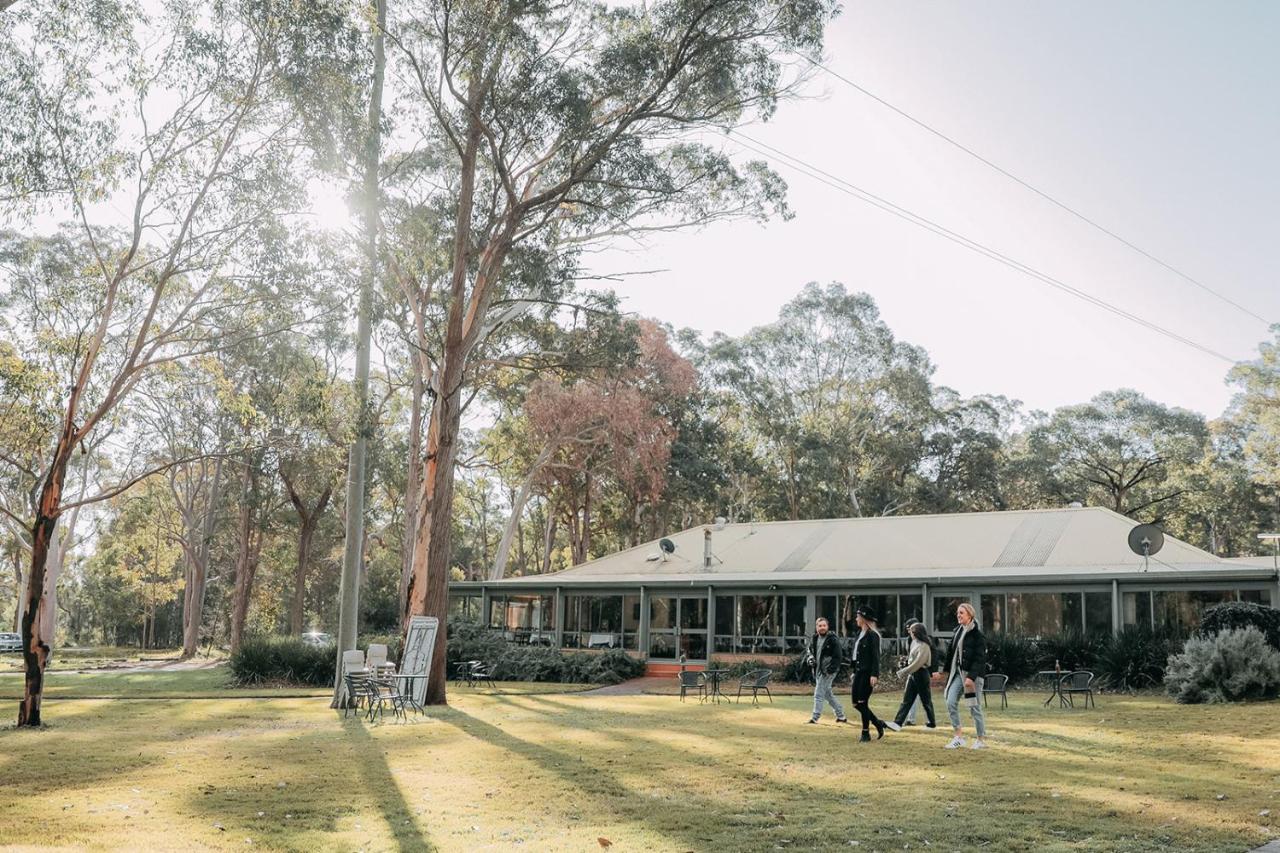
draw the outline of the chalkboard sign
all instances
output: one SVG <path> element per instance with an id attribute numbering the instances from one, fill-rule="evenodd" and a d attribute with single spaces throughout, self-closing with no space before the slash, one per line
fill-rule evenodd
<path id="1" fill-rule="evenodd" d="M 420 705 L 424 703 L 439 622 L 438 617 L 415 616 L 411 618 L 401 662 L 400 672 L 404 675 L 419 675 L 424 677 L 408 680 L 412 694 L 413 701 Z"/>

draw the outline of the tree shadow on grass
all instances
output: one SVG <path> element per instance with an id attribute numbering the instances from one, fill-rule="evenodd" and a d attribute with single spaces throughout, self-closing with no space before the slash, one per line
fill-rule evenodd
<path id="1" fill-rule="evenodd" d="M 421 833 L 399 786 L 387 763 L 381 748 L 358 717 L 343 719 L 342 724 L 344 731 L 354 740 L 357 763 L 367 791 L 380 791 L 376 798 L 378 806 L 400 849 L 407 851 L 435 850 L 428 838 Z"/>
<path id="2" fill-rule="evenodd" d="M 1149 744 L 1131 746 L 1127 754 L 1116 754 L 1078 730 L 1044 736 L 1021 730 L 1015 745 L 976 757 L 941 752 L 927 764 L 945 770 L 936 795 L 959 802 L 961 815 L 974 801 L 985 802 L 991 818 L 968 828 L 990 844 L 1008 843 L 1011 850 L 1089 843 L 1088 832 L 1100 832 L 1096 841 L 1106 849 L 1153 849 L 1171 841 L 1199 850 L 1225 849 L 1248 841 L 1236 814 L 1228 819 L 1238 826 L 1210 826 L 1212 813 L 1201 804 L 1184 802 L 1187 789 L 1222 784 L 1201 777 L 1177 747 Z M 546 724 L 600 736 L 604 741 L 585 747 L 602 761 L 609 755 L 642 748 L 661 765 L 651 768 L 652 779 L 680 782 L 661 752 L 664 732 L 675 737 L 668 746 L 678 749 L 683 735 L 702 734 L 705 719 L 721 719 L 737 730 L 730 743 L 750 742 L 757 733 L 755 718 L 664 713 L 628 707 L 603 720 L 600 709 L 587 709 L 562 697 L 528 696 L 501 703 L 528 716 L 531 712 Z M 459 726 L 468 733 L 531 759 L 581 788 L 581 770 L 563 770 L 566 755 L 584 751 L 582 744 L 565 739 L 563 753 L 549 744 L 533 747 L 503 731 L 483 728 L 489 724 L 469 720 Z M 848 755 L 829 752 L 838 742 L 822 742 L 827 751 L 819 761 L 907 762 L 923 766 L 926 757 L 917 747 L 925 741 L 915 740 L 909 756 L 899 752 L 859 752 L 850 743 Z M 751 779 L 751 763 L 716 749 L 697 754 L 696 763 L 739 785 Z M 774 730 L 769 741 L 749 754 L 772 763 L 791 760 L 787 749 L 817 746 L 810 738 L 795 739 L 790 733 L 779 743 L 776 715 L 758 722 Z M 778 778 L 788 773 L 774 768 L 764 786 L 751 785 L 740 793 L 759 796 L 761 786 L 775 793 L 776 808 L 794 812 L 807 791 Z M 1002 814 L 1023 824 L 1005 835 L 992 831 Z M 896 782 L 882 781 L 886 801 L 897 800 Z M 1050 806 L 1045 799 L 1054 788 L 1061 788 L 1062 806 Z M 999 777 L 1002 796 L 990 801 L 991 782 Z M 681 790 L 681 805 L 701 809 L 697 802 Z M 1107 788 L 1116 785 L 1116 802 L 1107 802 Z M 608 786 L 620 781 L 606 771 L 602 776 Z M 958 818 L 949 813 L 936 816 L 953 825 Z M 709 807 L 723 812 L 730 804 L 718 801 Z M 1182 821 L 1170 824 L 1168 815 L 1182 812 Z M 660 816 L 649 826 L 665 831 Z M 1126 772 L 1135 785 L 1116 780 Z M 843 774 L 832 777 L 838 789 L 843 783 Z"/>

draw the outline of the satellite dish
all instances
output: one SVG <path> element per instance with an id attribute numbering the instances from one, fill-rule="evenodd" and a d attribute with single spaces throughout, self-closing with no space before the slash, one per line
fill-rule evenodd
<path id="1" fill-rule="evenodd" d="M 668 554 L 675 553 L 676 547 L 673 541 L 667 538 L 659 539 L 659 547 L 664 553 Z"/>
<path id="2" fill-rule="evenodd" d="M 1147 557 L 1158 553 L 1162 547 L 1164 538 L 1161 530 L 1153 524 L 1140 524 L 1131 529 L 1128 535 L 1128 544 L 1133 552 L 1141 556 Z"/>

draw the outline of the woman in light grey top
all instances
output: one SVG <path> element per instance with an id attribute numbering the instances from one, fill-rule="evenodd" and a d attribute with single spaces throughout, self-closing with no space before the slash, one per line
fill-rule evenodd
<path id="1" fill-rule="evenodd" d="M 936 728 L 936 718 L 931 696 L 930 677 L 932 658 L 932 650 L 929 637 L 924 625 L 918 622 L 911 625 L 908 629 L 911 641 L 907 665 L 897 671 L 898 677 L 906 679 L 902 702 L 894 720 L 900 726 L 904 723 L 911 708 L 918 698 L 926 713 L 928 728 Z"/>

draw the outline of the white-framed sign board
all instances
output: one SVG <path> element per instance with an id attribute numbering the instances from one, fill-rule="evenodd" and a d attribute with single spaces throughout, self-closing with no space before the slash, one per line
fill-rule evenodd
<path id="1" fill-rule="evenodd" d="M 438 617 L 420 616 L 411 617 L 402 657 L 400 670 L 402 674 L 424 676 L 410 680 L 413 701 L 419 704 L 424 704 L 439 623 Z"/>

